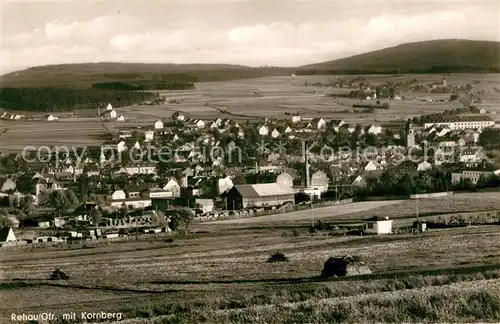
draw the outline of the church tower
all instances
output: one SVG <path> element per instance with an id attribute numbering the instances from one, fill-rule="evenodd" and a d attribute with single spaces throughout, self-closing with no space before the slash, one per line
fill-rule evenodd
<path id="1" fill-rule="evenodd" d="M 415 134 L 413 126 L 411 122 L 409 124 L 407 135 L 407 146 L 408 148 L 416 146 L 415 145 Z"/>

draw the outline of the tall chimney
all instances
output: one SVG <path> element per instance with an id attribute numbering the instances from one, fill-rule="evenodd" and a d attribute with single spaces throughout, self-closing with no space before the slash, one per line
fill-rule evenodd
<path id="1" fill-rule="evenodd" d="M 304 144 L 303 146 L 304 152 L 305 168 L 305 186 L 306 188 L 309 187 L 309 158 L 307 152 L 307 144 L 304 140 Z"/>

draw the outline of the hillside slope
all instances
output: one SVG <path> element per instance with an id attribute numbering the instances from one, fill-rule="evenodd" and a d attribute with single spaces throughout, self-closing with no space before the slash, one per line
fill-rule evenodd
<path id="1" fill-rule="evenodd" d="M 336 60 L 308 65 L 297 68 L 297 73 L 301 74 L 320 73 L 399 73 L 431 73 L 454 72 L 500 72 L 500 42 L 447 39 L 449 40 L 436 40 L 402 44 L 397 46 L 374 51 Z"/>
<path id="2" fill-rule="evenodd" d="M 173 64 L 111 63 L 107 62 L 97 63 L 67 64 L 42 66 L 9 73 L 0 77 L 0 87 L 38 87 L 52 85 L 62 85 L 74 87 L 87 87 L 97 82 L 127 81 L 127 82 L 156 79 L 194 82 L 215 81 L 226 81 L 238 79 L 289 75 L 294 72 L 298 74 L 366 74 L 389 73 L 432 73 L 455 72 L 500 72 L 500 42 L 463 40 L 435 40 L 421 42 L 409 43 L 336 60 L 308 65 L 295 68 L 263 67 L 258 69 L 246 66 L 223 64 Z"/>
<path id="3" fill-rule="evenodd" d="M 68 64 L 40 66 L 13 72 L 0 76 L 0 87 L 35 87 L 53 85 L 66 85 L 76 87 L 85 87 L 97 82 L 150 80 L 156 77 L 171 80 L 196 82 L 211 81 L 224 81 L 236 79 L 253 78 L 269 76 L 289 75 L 294 69 L 276 68 L 272 67 L 254 68 L 240 65 L 218 64 L 186 64 L 122 63 L 101 62 L 97 63 Z"/>

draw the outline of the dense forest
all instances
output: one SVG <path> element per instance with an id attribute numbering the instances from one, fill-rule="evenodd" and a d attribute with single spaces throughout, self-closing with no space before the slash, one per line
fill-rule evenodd
<path id="1" fill-rule="evenodd" d="M 152 100 L 158 97 L 159 93 L 130 91 L 126 90 L 115 90 L 92 88 L 47 87 L 42 87 L 38 88 L 0 88 L 0 106 L 7 109 L 32 111 L 55 112 L 71 111 L 75 109 L 87 107 L 96 107 L 100 104 L 107 104 L 108 102 L 117 107 L 125 106 L 147 100 Z"/>

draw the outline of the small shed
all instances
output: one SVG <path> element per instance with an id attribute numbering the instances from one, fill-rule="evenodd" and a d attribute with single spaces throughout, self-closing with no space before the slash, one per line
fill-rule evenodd
<path id="1" fill-rule="evenodd" d="M 372 234 L 378 234 L 376 235 L 385 234 L 391 234 L 392 232 L 392 226 L 393 220 L 391 220 L 387 217 L 383 218 L 384 217 L 374 216 L 366 221 L 365 233 Z"/>

